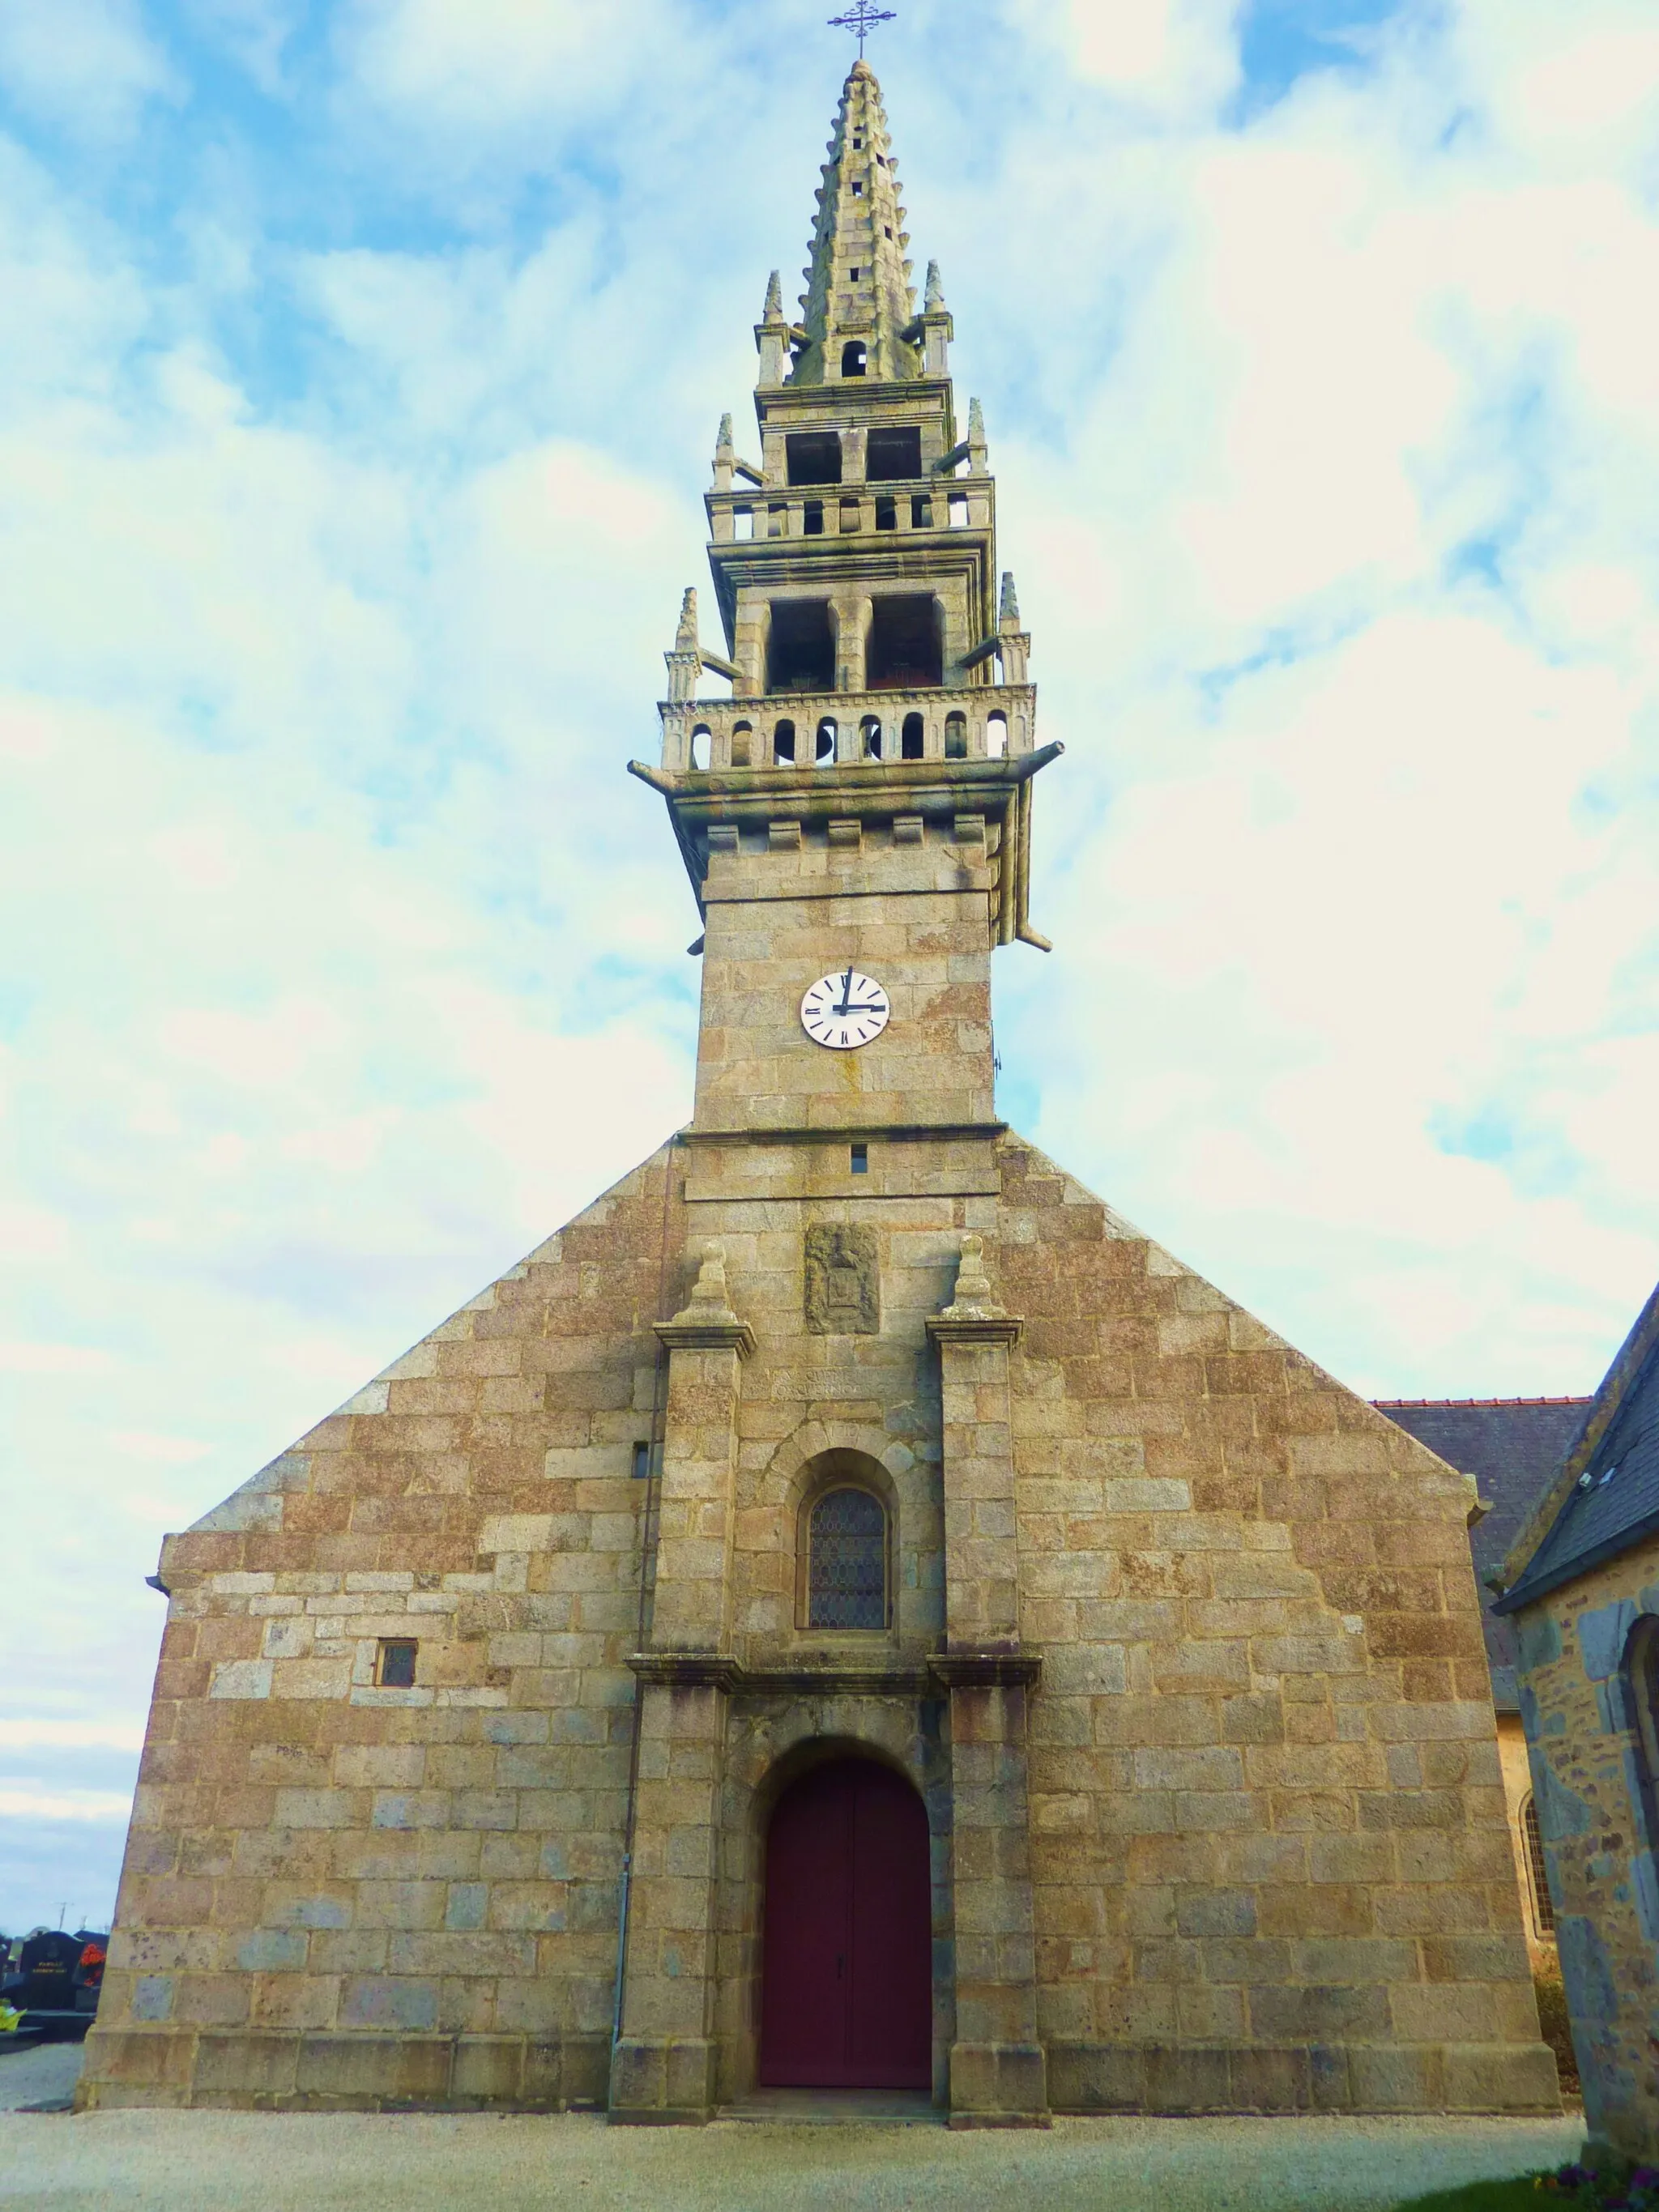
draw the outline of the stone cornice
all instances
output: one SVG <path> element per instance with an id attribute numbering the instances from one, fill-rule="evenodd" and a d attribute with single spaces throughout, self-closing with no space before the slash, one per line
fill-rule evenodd
<path id="1" fill-rule="evenodd" d="M 843 1145 L 851 1140 L 940 1142 L 998 1139 L 1008 1133 L 1009 1124 L 1001 1121 L 955 1123 L 850 1123 L 837 1126 L 738 1127 L 690 1127 L 678 1131 L 672 1141 L 684 1146 L 802 1145 Z"/>
<path id="2" fill-rule="evenodd" d="M 679 1318 L 654 1324 L 654 1331 L 659 1340 L 672 1350 L 734 1350 L 744 1360 L 754 1351 L 756 1339 L 750 1326 L 734 1316 L 724 1320 Z"/>
<path id="3" fill-rule="evenodd" d="M 1023 1648 L 963 1650 L 932 1655 L 922 1663 L 869 1662 L 855 1665 L 805 1658 L 776 1665 L 750 1668 L 733 1656 L 713 1651 L 641 1651 L 631 1654 L 628 1664 L 641 1683 L 676 1687 L 715 1687 L 730 1696 L 937 1696 L 957 1688 L 988 1686 L 1034 1686 L 1041 1680 L 1042 1654 Z"/>
<path id="4" fill-rule="evenodd" d="M 681 1687 L 714 1687 L 730 1692 L 740 1684 L 744 1671 L 739 1662 L 730 1656 L 711 1651 L 641 1651 L 629 1655 L 628 1664 L 642 1684 Z"/>
<path id="5" fill-rule="evenodd" d="M 955 1345 L 1001 1344 L 1012 1346 L 1019 1341 L 1025 1323 L 1021 1316 L 1008 1315 L 958 1315 L 947 1312 L 927 1316 L 925 1324 L 929 1335 L 939 1346 Z"/>
<path id="6" fill-rule="evenodd" d="M 1042 1679 L 1042 1653 L 1024 1646 L 959 1649 L 932 1656 L 928 1662 L 930 1672 L 944 1686 L 951 1689 L 986 1686 L 1036 1686 Z"/>

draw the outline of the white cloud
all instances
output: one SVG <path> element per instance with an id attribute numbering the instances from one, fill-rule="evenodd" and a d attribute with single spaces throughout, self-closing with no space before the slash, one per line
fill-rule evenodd
<path id="1" fill-rule="evenodd" d="M 82 1721 L 0 1717 L 0 1749 L 106 1749 L 135 1753 L 143 1748 L 144 1732 L 142 1725 L 106 1721 Z"/>
<path id="2" fill-rule="evenodd" d="M 390 107 L 415 111 L 463 131 L 514 132 L 526 122 L 563 117 L 574 109 L 607 106 L 624 84 L 644 70 L 651 49 L 675 33 L 678 11 L 671 0 L 630 0 L 627 33 L 620 36 L 615 15 L 574 0 L 356 0 L 342 12 L 338 34 L 343 52 L 368 92 Z"/>
<path id="3" fill-rule="evenodd" d="M 128 131 L 145 100 L 176 90 L 176 82 L 162 51 L 146 35 L 134 0 L 53 0 L 49 9 L 33 0 L 0 0 L 0 77 L 6 96 L 35 115 L 80 136 L 100 137 Z"/>
<path id="4" fill-rule="evenodd" d="M 1243 0 L 1026 0 L 1026 21 L 1058 28 L 1079 75 L 1129 100 L 1174 118 L 1209 112 L 1236 88 L 1240 76 L 1235 27 Z"/>
<path id="5" fill-rule="evenodd" d="M 24 1375 L 108 1375 L 118 1364 L 108 1352 L 99 1347 L 39 1343 L 11 1342 L 0 1344 L 0 1372 Z"/>
<path id="6" fill-rule="evenodd" d="M 124 1457 L 161 1464 L 187 1464 L 208 1456 L 213 1447 L 201 1440 L 148 1431 L 112 1431 L 107 1440 L 116 1453 Z"/>
<path id="7" fill-rule="evenodd" d="M 0 1817 L 38 1822 L 64 1820 L 125 1826 L 132 1808 L 130 1795 L 111 1791 L 53 1791 L 0 1787 Z"/>

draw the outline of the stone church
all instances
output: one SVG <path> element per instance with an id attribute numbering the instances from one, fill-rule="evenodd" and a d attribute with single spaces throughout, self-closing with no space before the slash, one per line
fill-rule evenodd
<path id="1" fill-rule="evenodd" d="M 760 325 L 756 458 L 722 424 L 707 503 L 722 652 L 704 647 L 690 592 L 669 662 L 660 765 L 631 767 L 661 798 L 705 927 L 694 1115 L 659 1151 L 162 1552 L 168 1620 L 84 2105 L 605 2109 L 617 2121 L 696 2121 L 768 2086 L 915 2092 L 963 2124 L 1040 2124 L 1050 2112 L 1539 2111 L 1558 2104 L 1527 1968 L 1467 1532 L 1474 1486 L 1103 1205 L 996 1116 L 991 1015 L 993 952 L 1042 940 L 1028 920 L 1034 792 L 1061 748 L 1038 745 L 1027 632 L 995 556 L 995 491 L 979 408 L 958 417 L 938 268 L 918 303 L 880 89 L 860 60 L 834 123 L 799 323 L 773 280 Z"/>

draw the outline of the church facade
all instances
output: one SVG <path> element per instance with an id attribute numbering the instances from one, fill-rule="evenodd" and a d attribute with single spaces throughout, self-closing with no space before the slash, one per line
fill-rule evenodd
<path id="1" fill-rule="evenodd" d="M 695 1114 L 655 1155 L 162 1553 L 168 1619 L 99 2021 L 89 2039 L 82 2103 L 606 2109 L 619 2121 L 698 2120 L 763 2085 L 922 2091 L 960 2124 L 1040 2124 L 1050 2111 L 1553 2111 L 1520 1921 L 1468 1534 L 1474 1485 L 1102 1204 L 996 1117 L 990 1002 L 993 952 L 1028 939 L 1031 804 L 1045 767 L 1016 593 L 995 564 L 995 493 L 979 410 L 958 422 L 938 270 L 917 307 L 880 91 L 860 60 L 837 113 L 799 324 L 773 281 L 761 325 L 756 459 L 722 426 L 708 504 L 723 651 L 705 648 L 690 593 L 669 665 L 660 764 L 634 769 L 661 796 L 705 924 Z"/>

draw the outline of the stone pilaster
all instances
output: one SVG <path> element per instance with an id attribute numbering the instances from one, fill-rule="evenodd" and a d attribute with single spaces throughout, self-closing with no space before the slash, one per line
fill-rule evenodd
<path id="1" fill-rule="evenodd" d="M 1019 1646 L 1018 1561 L 1008 1358 L 1023 1325 L 993 1302 L 979 1237 L 964 1237 L 956 1300 L 927 1325 L 939 1348 L 942 1374 L 947 1647 L 933 1667 L 951 1687 L 953 1779 L 953 1908 L 956 1960 L 956 2039 L 951 2050 L 951 2118 L 953 2127 L 1047 2124 L 1046 2055 L 1038 2039 L 1028 1792 L 1027 1704 L 1041 1662 Z"/>
<path id="2" fill-rule="evenodd" d="M 690 1304 L 657 1332 L 669 1355 L 651 1648 L 635 1656 L 640 1729 L 619 2036 L 611 2060 L 611 2119 L 637 2124 L 703 2122 L 715 2101 L 716 2047 L 713 2034 L 720 1814 L 726 1698 L 737 1671 L 728 1654 L 737 1413 L 742 1363 L 754 1346 L 752 1333 L 729 1307 L 720 1247 L 709 1244 Z"/>

